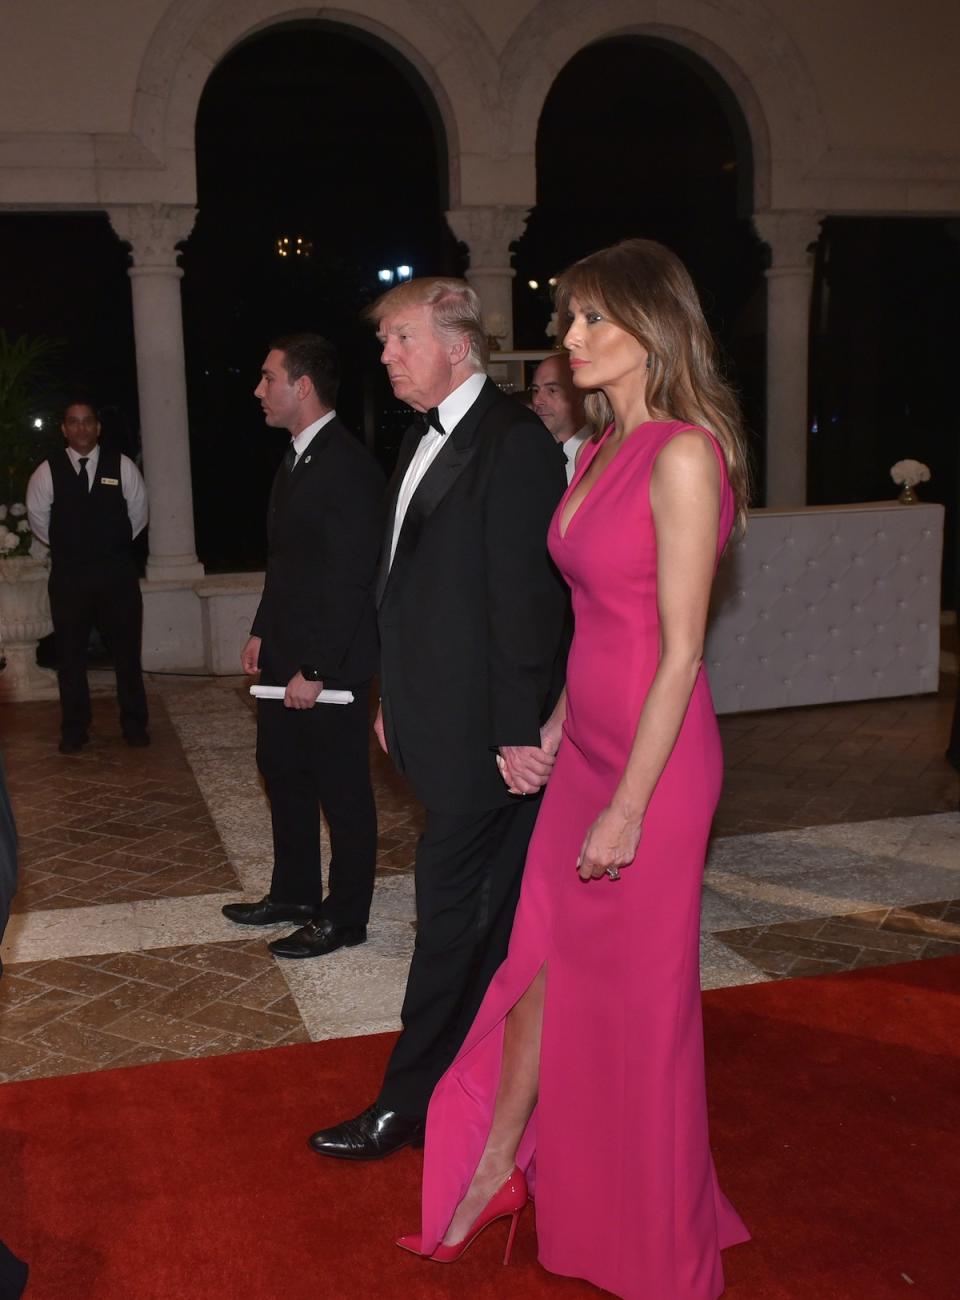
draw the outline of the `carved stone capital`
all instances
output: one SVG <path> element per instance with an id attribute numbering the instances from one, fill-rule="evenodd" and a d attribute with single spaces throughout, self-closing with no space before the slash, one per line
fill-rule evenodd
<path id="1" fill-rule="evenodd" d="M 505 270 L 510 268 L 511 246 L 520 238 L 530 212 L 530 208 L 510 205 L 464 207 L 446 212 L 448 223 L 455 236 L 469 247 L 470 255 L 470 268 L 474 271 L 495 268 Z"/>
<path id="2" fill-rule="evenodd" d="M 130 245 L 134 268 L 164 268 L 177 269 L 178 245 L 187 239 L 192 230 L 197 214 L 197 208 L 178 205 L 170 205 L 154 202 L 149 204 L 129 205 L 108 208 L 108 215 L 114 230 L 120 240 Z"/>
<path id="3" fill-rule="evenodd" d="M 789 270 L 809 271 L 812 265 L 811 248 L 819 238 L 821 214 L 811 211 L 767 211 L 754 214 L 754 226 L 760 238 L 771 250 L 771 271 Z"/>

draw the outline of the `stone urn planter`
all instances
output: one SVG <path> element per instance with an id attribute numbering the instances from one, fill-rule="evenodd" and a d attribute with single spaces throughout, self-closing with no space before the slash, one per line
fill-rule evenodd
<path id="1" fill-rule="evenodd" d="M 47 563 L 29 556 L 0 559 L 0 634 L 6 666 L 0 674 L 0 703 L 58 697 L 56 673 L 37 667 L 35 659 L 38 640 L 52 630 L 47 585 L 49 571 Z"/>

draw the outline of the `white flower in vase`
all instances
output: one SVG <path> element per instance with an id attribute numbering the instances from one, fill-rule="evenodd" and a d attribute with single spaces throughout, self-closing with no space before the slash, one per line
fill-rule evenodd
<path id="1" fill-rule="evenodd" d="M 931 475 L 929 468 L 921 462 L 911 459 L 904 459 L 894 464 L 890 470 L 890 476 L 896 484 L 906 487 L 912 487 L 921 482 L 930 481 Z"/>
<path id="2" fill-rule="evenodd" d="M 890 471 L 891 477 L 895 483 L 903 486 L 898 498 L 902 504 L 913 504 L 920 500 L 914 490 L 916 484 L 929 481 L 931 476 L 929 468 L 918 460 L 906 459 L 893 464 Z"/>
<path id="3" fill-rule="evenodd" d="M 23 518 L 27 513 L 27 509 L 24 503 L 13 503 L 9 509 L 10 515 L 15 518 Z"/>

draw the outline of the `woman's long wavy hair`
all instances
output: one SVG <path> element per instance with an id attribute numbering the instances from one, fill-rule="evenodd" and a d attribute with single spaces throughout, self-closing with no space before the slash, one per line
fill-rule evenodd
<path id="1" fill-rule="evenodd" d="M 581 308 L 594 308 L 638 340 L 650 356 L 645 401 L 652 418 L 682 420 L 713 432 L 723 451 L 736 506 L 737 529 L 744 527 L 750 491 L 748 459 L 738 399 L 721 374 L 716 346 L 706 322 L 694 284 L 678 256 L 654 240 L 629 239 L 581 259 L 559 277 L 556 292 L 558 339 L 566 334 L 570 297 L 576 297 Z M 602 389 L 588 394 L 584 407 L 596 439 L 613 420 L 613 411 Z"/>

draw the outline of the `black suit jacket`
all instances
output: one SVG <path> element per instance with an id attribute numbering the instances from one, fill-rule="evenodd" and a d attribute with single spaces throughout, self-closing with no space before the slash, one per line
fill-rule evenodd
<path id="1" fill-rule="evenodd" d="M 378 655 L 374 589 L 383 524 L 384 478 L 374 459 L 335 417 L 318 431 L 291 474 L 282 464 L 273 483 L 268 514 L 269 547 L 264 590 L 251 632 L 261 638 L 260 667 L 264 682 L 285 685 L 303 664 L 320 669 L 326 687 L 349 687 L 366 681 L 376 672 Z"/>
<path id="2" fill-rule="evenodd" d="M 493 808 L 510 802 L 493 753 L 499 745 L 540 744 L 539 728 L 554 704 L 563 670 L 557 659 L 567 592 L 547 553 L 547 527 L 566 484 L 564 455 L 538 418 L 488 380 L 421 480 L 405 516 L 392 566 L 388 559 L 397 492 L 426 426 L 420 420 L 408 431 L 401 448 L 388 515 L 387 536 L 378 584 L 383 710 L 388 749 L 398 769 L 407 774 L 420 800 L 429 808 L 457 813 Z"/>

